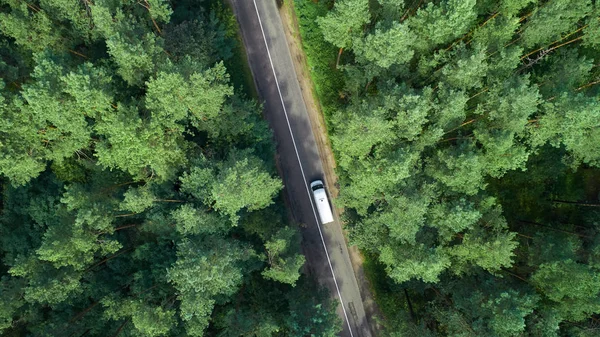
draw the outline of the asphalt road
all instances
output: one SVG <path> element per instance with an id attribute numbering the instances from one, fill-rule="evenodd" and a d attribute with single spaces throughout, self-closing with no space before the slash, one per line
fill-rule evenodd
<path id="1" fill-rule="evenodd" d="M 343 330 L 339 335 L 346 337 L 368 337 L 372 336 L 364 309 L 358 285 L 353 271 L 345 241 L 337 214 L 333 214 L 337 221 L 323 226 L 317 220 L 316 207 L 313 202 L 308 186 L 312 180 L 323 178 L 323 169 L 300 88 L 289 51 L 278 10 L 276 0 L 230 0 L 240 27 L 257 90 L 264 104 L 264 114 L 274 132 L 279 160 L 279 167 L 282 174 L 286 193 L 295 219 L 306 226 L 302 231 L 303 241 L 302 245 L 309 271 L 316 277 L 319 282 L 330 290 L 331 295 L 340 302 L 337 311 L 343 322 Z"/>

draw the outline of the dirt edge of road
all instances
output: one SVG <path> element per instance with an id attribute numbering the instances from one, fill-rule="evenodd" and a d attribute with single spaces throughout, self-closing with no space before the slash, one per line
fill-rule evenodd
<path id="1" fill-rule="evenodd" d="M 296 72 L 308 114 L 322 162 L 326 182 L 330 195 L 334 198 L 338 196 L 339 190 L 337 183 L 337 176 L 334 170 L 336 165 L 322 111 L 309 73 L 307 60 L 303 50 L 298 21 L 291 3 L 292 0 L 278 2 L 280 15 Z M 383 328 L 377 318 L 383 317 L 373 297 L 370 284 L 365 274 L 363 266 L 363 256 L 357 247 L 348 245 L 347 235 L 345 237 L 355 276 L 359 286 L 365 312 L 368 318 L 372 334 L 376 336 Z M 338 215 L 343 212 L 343 208 L 337 207 Z M 347 233 L 342 227 L 343 233 Z"/>

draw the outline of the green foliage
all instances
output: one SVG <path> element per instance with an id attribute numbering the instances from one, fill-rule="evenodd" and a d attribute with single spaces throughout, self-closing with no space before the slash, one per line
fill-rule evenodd
<path id="1" fill-rule="evenodd" d="M 598 10 L 598 6 L 596 4 L 595 9 L 595 15 L 591 15 L 589 21 L 588 26 L 584 30 L 583 41 L 584 45 L 590 46 L 596 48 L 600 45 L 600 20 L 597 14 Z"/>
<path id="2" fill-rule="evenodd" d="M 345 86 L 332 94 L 319 93 L 326 115 L 339 175 L 341 205 L 345 207 L 351 241 L 369 255 L 392 285 L 377 299 L 393 296 L 404 287 L 413 298 L 410 316 L 415 323 L 388 321 L 389 335 L 496 336 L 557 336 L 594 334 L 597 294 L 592 290 L 597 274 L 597 200 L 599 191 L 598 148 L 598 58 L 598 9 L 595 1 L 457 1 L 336 1 L 327 12 L 306 10 L 324 7 L 296 0 L 303 38 L 315 39 L 313 21 L 318 21 L 322 39 L 330 43 L 330 49 L 305 44 L 309 59 L 329 58 L 329 65 L 338 60 Z M 399 314 L 385 305 L 386 316 L 406 320 L 407 314 Z M 575 275 L 570 293 L 556 293 L 570 282 L 569 273 Z M 315 73 L 313 77 L 317 89 L 328 82 Z M 344 48 L 344 53 L 336 60 L 335 48 Z"/>
<path id="3" fill-rule="evenodd" d="M 136 332 L 141 335 L 148 336 L 162 336 L 167 335 L 169 331 L 175 322 L 175 310 L 165 310 L 160 307 L 152 307 L 140 301 L 120 301 L 117 299 L 107 298 L 102 301 L 102 306 L 106 308 L 104 314 L 109 318 L 115 320 L 130 320 L 135 328 Z"/>
<path id="4" fill-rule="evenodd" d="M 517 246 L 514 233 L 498 233 L 490 237 L 487 233 L 479 233 L 475 232 L 465 234 L 461 245 L 450 248 L 449 254 L 456 260 L 455 264 L 459 266 L 457 269 L 460 270 L 461 265 L 475 264 L 487 271 L 493 272 L 498 271 L 502 268 L 510 267 L 514 261 L 512 259 L 514 250 Z"/>
<path id="5" fill-rule="evenodd" d="M 188 335 L 193 336 L 202 336 L 204 331 L 208 326 L 210 316 L 217 296 L 231 296 L 236 292 L 242 280 L 243 274 L 239 264 L 253 256 L 249 250 L 236 244 L 222 239 L 212 238 L 214 239 L 199 241 L 185 240 L 178 245 L 178 258 L 176 263 L 168 272 L 168 278 L 178 291 L 178 298 L 181 302 L 180 318 L 185 322 Z"/>
<path id="6" fill-rule="evenodd" d="M 0 171 L 11 179 L 14 184 L 24 184 L 45 169 L 45 161 L 50 160 L 61 161 L 89 144 L 91 131 L 86 120 L 86 115 L 89 111 L 81 100 L 81 95 L 71 95 L 74 79 L 80 74 L 92 70 L 89 64 L 80 67 L 77 74 L 72 73 L 66 76 L 64 68 L 51 60 L 40 57 L 37 65 L 32 72 L 35 83 L 24 85 L 20 96 L 13 99 L 9 106 L 2 110 L 2 132 L 5 140 L 1 145 L 3 155 L 0 161 Z M 104 82 L 102 69 L 93 74 L 100 78 L 96 83 L 100 84 Z"/>
<path id="7" fill-rule="evenodd" d="M 238 218 L 237 212 L 243 208 L 249 211 L 258 210 L 267 207 L 272 203 L 272 199 L 283 187 L 280 181 L 271 177 L 265 170 L 263 162 L 249 151 L 235 151 L 229 154 L 228 160 L 219 165 L 218 172 L 212 185 L 211 194 L 211 198 L 214 202 L 214 208 L 221 211 L 225 214 L 229 215 L 233 223 L 236 223 Z"/>
<path id="8" fill-rule="evenodd" d="M 344 84 L 344 79 L 341 72 L 334 69 L 338 52 L 336 47 L 325 40 L 317 22 L 315 18 L 325 16 L 328 12 L 328 7 L 332 1 L 323 1 L 315 2 L 300 0 L 293 0 L 293 2 L 285 3 L 293 13 L 297 16 L 300 23 L 300 30 L 302 37 L 302 45 L 307 57 L 307 61 L 311 76 L 314 79 L 315 89 L 321 101 L 325 114 L 330 115 L 329 109 L 336 105 L 340 93 Z"/>
<path id="9" fill-rule="evenodd" d="M 373 110 L 366 104 L 360 109 L 363 111 L 370 111 L 370 113 L 354 113 L 348 116 L 346 120 L 340 127 L 341 130 L 332 140 L 337 146 L 346 150 L 340 156 L 340 165 L 344 167 L 349 167 L 356 159 L 367 159 L 376 148 L 389 144 L 393 141 L 395 136 L 393 128 L 393 123 L 385 119 L 385 111 L 379 110 Z"/>
<path id="10" fill-rule="evenodd" d="M 253 274 L 247 283 L 248 287 L 242 288 L 237 298 L 217 311 L 214 317 L 214 331 L 207 331 L 223 337 L 234 336 L 294 336 L 303 337 L 311 334 L 315 336 L 334 336 L 341 331 L 341 322 L 335 311 L 336 303 L 331 301 L 330 295 L 322 288 L 317 288 L 315 283 L 304 275 L 299 278 L 294 287 L 275 282 L 265 283 L 259 274 Z"/>
<path id="11" fill-rule="evenodd" d="M 300 276 L 299 270 L 304 264 L 305 260 L 304 256 L 297 253 L 300 248 L 300 239 L 299 232 L 288 226 L 277 231 L 270 240 L 265 243 L 265 247 L 267 254 L 270 267 L 261 273 L 266 278 L 295 286 L 296 282 Z"/>
<path id="12" fill-rule="evenodd" d="M 552 302 L 551 306 L 555 309 L 562 318 L 566 320 L 579 321 L 586 319 L 589 315 L 600 312 L 600 295 L 598 290 L 600 286 L 600 280 L 598 276 L 598 271 L 593 269 L 586 265 L 577 263 L 571 260 L 565 260 L 557 262 L 541 264 L 538 270 L 533 275 L 531 279 L 533 284 L 540 290 L 542 294 Z"/>
<path id="13" fill-rule="evenodd" d="M 456 62 L 450 63 L 446 65 L 442 68 L 442 72 L 445 82 L 449 84 L 452 88 L 459 90 L 469 90 L 475 88 L 480 88 L 484 85 L 482 81 L 488 70 L 489 66 L 486 61 L 487 57 L 485 48 L 471 51 L 472 50 L 467 51 L 462 48 L 460 48 L 458 53 Z"/>
<path id="14" fill-rule="evenodd" d="M 441 310 L 436 314 L 451 336 L 467 335 L 502 336 L 520 336 L 525 327 L 525 318 L 532 313 L 536 305 L 539 301 L 539 297 L 521 290 L 507 289 L 500 285 L 491 278 L 484 276 L 482 280 L 466 280 L 456 284 L 452 288 L 454 303 L 453 308 L 447 311 Z M 465 332 L 465 324 L 469 324 L 468 332 Z M 445 306 L 440 302 L 442 308 Z M 479 283 L 470 283 L 475 281 Z"/>
<path id="15" fill-rule="evenodd" d="M 249 88 L 233 88 L 223 58 L 231 57 L 231 38 L 238 26 L 219 1 L 152 1 L 0 0 L 0 171 L 2 189 L 0 219 L 0 334 L 10 336 L 190 336 L 291 335 L 291 331 L 305 331 L 309 321 L 320 324 L 319 330 L 331 335 L 340 330 L 334 305 L 328 302 L 329 295 L 314 291 L 314 282 L 299 274 L 305 258 L 301 255 L 299 231 L 286 222 L 280 199 L 274 199 L 282 187 L 272 163 L 274 145 L 259 104 L 239 93 Z M 274 291 L 270 297 L 261 292 L 266 289 Z"/>
<path id="16" fill-rule="evenodd" d="M 189 119 L 194 127 L 201 128 L 202 121 L 216 118 L 227 98 L 233 94 L 233 88 L 228 85 L 229 77 L 222 63 L 218 63 L 216 66 L 201 73 L 195 72 L 188 76 L 172 73 L 159 72 L 156 79 L 151 79 L 147 84 L 146 107 L 153 112 L 152 117 L 154 123 L 176 127 L 178 122 Z"/>
<path id="17" fill-rule="evenodd" d="M 416 42 L 415 49 L 422 52 L 430 49 L 443 43 L 448 43 L 453 39 L 461 36 L 467 32 L 471 25 L 475 22 L 477 15 L 475 8 L 476 0 L 470 0 L 465 1 L 455 0 L 450 0 L 448 1 L 442 1 L 438 6 L 431 1 L 423 8 L 418 9 L 416 14 L 409 19 L 409 26 L 417 37 Z"/>
<path id="18" fill-rule="evenodd" d="M 555 101 L 544 105 L 545 114 L 540 119 L 539 127 L 532 130 L 534 144 L 539 145 L 549 142 L 554 147 L 564 146 L 571 154 L 569 161 L 574 168 L 583 163 L 594 166 L 600 166 L 600 161 L 598 145 L 600 141 L 600 132 L 598 126 L 598 116 L 600 116 L 600 105 L 597 99 L 581 95 L 571 96 L 564 94 Z"/>
<path id="19" fill-rule="evenodd" d="M 387 273 L 395 282 L 400 283 L 417 278 L 425 282 L 434 283 L 439 281 L 440 274 L 446 270 L 451 264 L 450 258 L 444 254 L 443 250 L 427 247 L 423 244 L 417 245 L 388 245 L 382 247 L 379 257 L 380 261 L 385 264 Z"/>
<path id="20" fill-rule="evenodd" d="M 30 11 L 25 3 L 21 3 L 10 1 L 10 13 L 0 13 L 0 20 L 2 23 L 0 29 L 3 35 L 8 36 L 14 39 L 16 45 L 30 52 L 40 52 L 50 47 L 59 48 L 63 48 L 60 44 L 60 31 L 53 29 L 50 17 L 43 11 Z"/>
<path id="21" fill-rule="evenodd" d="M 340 48 L 348 48 L 352 46 L 354 40 L 362 35 L 362 27 L 370 21 L 369 14 L 369 2 L 366 0 L 342 0 L 335 2 L 333 10 L 325 16 L 318 19 L 319 26 L 323 33 L 325 40 Z"/>
<path id="22" fill-rule="evenodd" d="M 414 52 L 409 48 L 413 43 L 413 39 L 407 26 L 401 24 L 395 23 L 387 30 L 376 30 L 371 34 L 362 39 L 354 42 L 353 50 L 357 56 L 366 59 L 367 62 L 373 63 L 382 68 L 388 68 L 395 64 L 403 64 L 408 62 L 412 59 Z"/>
<path id="23" fill-rule="evenodd" d="M 460 146 L 439 150 L 433 159 L 431 165 L 426 168 L 426 172 L 437 181 L 445 185 L 448 190 L 467 195 L 475 195 L 481 190 L 485 188 L 484 176 L 485 172 L 485 164 L 479 151 L 472 143 L 462 143 Z"/>
<path id="24" fill-rule="evenodd" d="M 185 174 L 182 178 L 182 189 L 191 194 L 217 210 L 230 217 L 232 224 L 236 225 L 239 219 L 238 212 L 243 209 L 250 211 L 262 209 L 270 205 L 274 196 L 281 190 L 282 186 L 280 181 L 271 177 L 265 170 L 263 162 L 250 151 L 243 151 L 233 150 L 227 160 L 216 165 L 212 168 L 206 168 L 194 167 L 190 174 Z"/>
<path id="25" fill-rule="evenodd" d="M 176 227 L 179 232 L 185 235 L 192 234 L 198 234 L 202 233 L 213 234 L 221 231 L 225 232 L 230 226 L 227 221 L 213 212 L 207 212 L 205 209 L 197 208 L 189 204 L 185 204 L 171 212 L 171 215 L 175 221 Z"/>
<path id="26" fill-rule="evenodd" d="M 305 287 L 297 287 L 287 295 L 290 307 L 290 314 L 286 319 L 286 325 L 289 327 L 286 336 L 299 337 L 310 335 L 329 337 L 337 336 L 341 330 L 342 321 L 337 315 L 330 299 L 326 299 L 326 294 L 323 289 L 312 289 Z M 316 297 L 309 296 L 312 293 L 316 293 Z"/>
<path id="27" fill-rule="evenodd" d="M 539 6 L 533 13 L 531 17 L 528 21 L 522 33 L 523 45 L 528 48 L 540 45 L 545 45 L 555 40 L 565 33 L 569 33 L 575 28 L 578 21 L 590 14 L 592 6 L 592 2 L 588 0 L 578 1 L 574 3 L 570 1 L 560 0 L 552 0 Z M 547 23 L 552 21 L 552 26 Z"/>
<path id="28" fill-rule="evenodd" d="M 158 47 L 156 38 L 151 34 L 144 35 L 141 40 L 131 42 L 125 37 L 118 33 L 113 37 L 106 41 L 108 51 L 112 57 L 118 68 L 118 73 L 129 85 L 139 85 L 154 69 L 157 59 L 162 56 L 162 49 Z"/>
<path id="29" fill-rule="evenodd" d="M 124 199 L 122 204 L 119 209 L 125 211 L 130 211 L 136 213 L 140 213 L 153 206 L 155 199 L 155 197 L 148 187 L 132 188 L 130 187 L 124 194 Z"/>

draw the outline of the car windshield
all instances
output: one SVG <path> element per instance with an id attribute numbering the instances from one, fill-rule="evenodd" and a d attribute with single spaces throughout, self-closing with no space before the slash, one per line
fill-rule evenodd
<path id="1" fill-rule="evenodd" d="M 318 185 L 314 185 L 312 188 L 313 191 L 315 191 L 319 189 L 322 189 L 323 187 L 323 185 L 321 184 L 316 184 Z"/>

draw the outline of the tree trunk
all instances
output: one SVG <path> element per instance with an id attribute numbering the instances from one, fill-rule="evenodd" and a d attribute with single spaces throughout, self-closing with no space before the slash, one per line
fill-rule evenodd
<path id="1" fill-rule="evenodd" d="M 516 274 L 511 272 L 504 268 L 502 268 L 503 271 L 518 279 L 527 283 L 530 283 L 525 278 Z"/>
<path id="2" fill-rule="evenodd" d="M 117 337 L 120 333 L 124 327 L 129 321 L 129 319 L 126 319 L 123 323 L 117 330 L 115 334 L 114 333 L 113 337 Z"/>
<path id="3" fill-rule="evenodd" d="M 448 131 L 444 133 L 444 135 L 452 132 L 457 130 L 462 127 L 470 124 L 476 121 L 481 118 L 475 118 L 473 119 L 472 119 L 459 125 L 459 126 Z"/>
<path id="4" fill-rule="evenodd" d="M 523 220 L 518 220 L 518 222 L 525 224 L 529 224 L 545 228 L 556 231 L 562 232 L 568 234 L 575 235 L 581 237 L 587 238 L 591 238 L 591 237 L 581 234 L 568 231 L 556 228 L 546 225 L 535 222 Z"/>
<path id="5" fill-rule="evenodd" d="M 83 337 L 87 335 L 91 330 L 92 329 L 89 329 L 87 330 L 81 335 L 78 337 Z"/>
<path id="6" fill-rule="evenodd" d="M 85 272 L 86 272 L 102 264 L 127 252 L 133 250 L 133 248 L 128 248 L 126 249 L 121 251 L 95 264 L 85 270 Z"/>
<path id="7" fill-rule="evenodd" d="M 562 200 L 552 199 L 551 202 L 556 203 L 571 204 L 580 206 L 593 207 L 600 207 L 600 204 L 596 203 L 579 202 Z"/>
<path id="8" fill-rule="evenodd" d="M 340 59 L 343 52 L 343 49 L 345 48 L 340 48 L 338 54 L 335 68 L 337 69 L 339 65 Z"/>
<path id="9" fill-rule="evenodd" d="M 600 83 L 600 80 L 598 80 L 596 81 L 590 82 L 576 89 L 576 91 L 579 91 L 586 88 L 594 85 Z"/>
<path id="10" fill-rule="evenodd" d="M 578 32 L 587 27 L 587 25 L 584 26 L 574 31 L 555 41 L 547 45 L 550 46 L 561 41 L 574 34 Z M 527 54 L 521 57 L 521 61 L 531 55 L 544 49 L 544 47 L 542 47 Z M 558 46 L 549 50 L 552 50 L 558 47 L 563 46 L 561 45 Z"/>
<path id="11" fill-rule="evenodd" d="M 125 217 L 137 215 L 139 213 L 127 213 L 129 214 L 125 214 L 115 215 L 115 217 Z"/>
<path id="12" fill-rule="evenodd" d="M 160 285 L 161 284 L 157 284 L 153 286 L 142 291 L 138 293 L 134 293 L 133 295 L 138 297 L 143 294 L 152 290 L 153 289 L 154 289 Z"/>
<path id="13" fill-rule="evenodd" d="M 166 202 L 181 203 L 185 202 L 184 200 L 172 199 L 156 199 L 152 201 L 159 202 Z"/>
<path id="14" fill-rule="evenodd" d="M 70 320 L 69 319 L 69 323 L 71 323 L 81 318 L 82 317 L 95 307 L 99 302 L 97 301 L 93 303 L 90 306 L 79 313 Z"/>
<path id="15" fill-rule="evenodd" d="M 127 224 L 129 225 L 125 225 L 115 228 L 114 231 L 117 231 L 128 228 L 135 227 L 138 225 L 136 224 Z"/>
<path id="16" fill-rule="evenodd" d="M 408 292 L 406 288 L 404 288 L 404 291 L 407 302 L 409 309 L 411 317 L 414 323 L 417 323 L 416 316 L 414 312 L 413 308 Z"/>
<path id="17" fill-rule="evenodd" d="M 70 51 L 71 53 L 86 59 L 89 59 L 89 57 L 76 51 L 69 49 L 69 53 Z"/>

